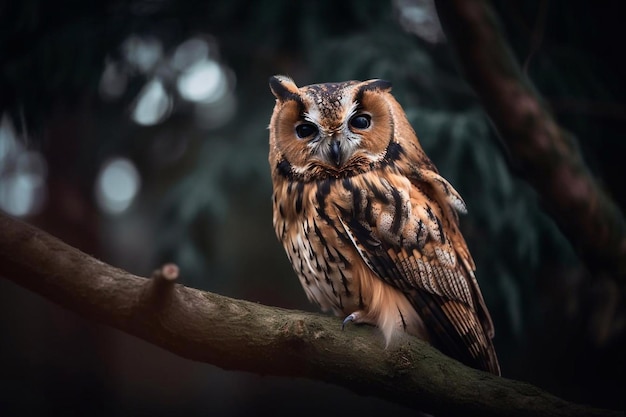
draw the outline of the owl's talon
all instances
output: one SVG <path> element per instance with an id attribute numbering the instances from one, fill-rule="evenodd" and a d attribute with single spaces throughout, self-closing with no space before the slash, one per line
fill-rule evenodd
<path id="1" fill-rule="evenodd" d="M 347 323 L 355 321 L 358 317 L 358 315 L 356 312 L 349 315 L 343 320 L 342 325 L 342 330 L 344 330 L 345 326 Z"/>

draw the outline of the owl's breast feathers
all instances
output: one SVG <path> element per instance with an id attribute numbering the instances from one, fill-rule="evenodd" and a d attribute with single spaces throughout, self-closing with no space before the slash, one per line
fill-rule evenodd
<path id="1" fill-rule="evenodd" d="M 380 326 L 389 344 L 396 332 L 404 330 L 429 341 L 445 353 L 471 366 L 499 374 L 499 367 L 492 341 L 493 326 L 473 272 L 474 264 L 458 226 L 457 212 L 466 210 L 463 201 L 454 189 L 436 170 L 422 152 L 417 155 L 422 161 L 405 157 L 406 150 L 394 142 L 380 166 L 355 175 L 338 178 L 327 177 L 317 181 L 301 181 L 288 175 L 287 166 L 274 166 L 274 227 L 309 298 L 326 310 L 332 310 L 339 315 L 357 312 L 358 321 Z"/>

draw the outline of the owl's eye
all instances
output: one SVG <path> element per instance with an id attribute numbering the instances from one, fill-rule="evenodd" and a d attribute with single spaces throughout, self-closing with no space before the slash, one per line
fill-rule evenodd
<path id="1" fill-rule="evenodd" d="M 349 122 L 352 127 L 358 129 L 366 129 L 370 126 L 371 122 L 371 117 L 368 115 L 361 114 L 359 115 L 355 115 L 355 116 L 351 118 Z"/>
<path id="2" fill-rule="evenodd" d="M 318 129 L 314 124 L 310 123 L 304 123 L 299 125 L 295 127 L 296 135 L 300 138 L 305 138 L 313 135 L 317 133 Z"/>

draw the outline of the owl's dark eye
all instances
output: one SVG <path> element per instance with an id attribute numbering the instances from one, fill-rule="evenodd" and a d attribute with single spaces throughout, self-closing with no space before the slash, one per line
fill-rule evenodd
<path id="1" fill-rule="evenodd" d="M 361 115 L 356 115 L 350 119 L 350 124 L 353 128 L 360 129 L 366 129 L 370 126 L 371 122 L 371 119 L 369 115 L 359 114 Z"/>
<path id="2" fill-rule="evenodd" d="M 305 138 L 313 135 L 317 133 L 318 129 L 314 124 L 310 123 L 304 123 L 299 125 L 295 127 L 296 135 L 300 138 Z"/>

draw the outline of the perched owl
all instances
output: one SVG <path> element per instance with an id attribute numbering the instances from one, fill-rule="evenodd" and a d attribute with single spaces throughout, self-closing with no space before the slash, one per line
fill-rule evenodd
<path id="1" fill-rule="evenodd" d="M 385 80 L 354 81 L 311 85 L 300 88 L 287 76 L 270 77 L 270 87 L 276 102 L 269 127 L 270 137 L 269 160 L 273 183 L 274 228 L 309 299 L 321 307 L 345 318 L 343 322 L 366 323 L 379 326 L 388 345 L 399 332 L 405 331 L 427 341 L 445 353 L 472 367 L 499 374 L 500 369 L 492 341 L 493 325 L 474 274 L 475 266 L 459 228 L 457 212 L 466 212 L 464 202 L 449 182 L 439 175 L 437 169 L 425 154 L 401 107 L 391 94 L 391 84 Z"/>

